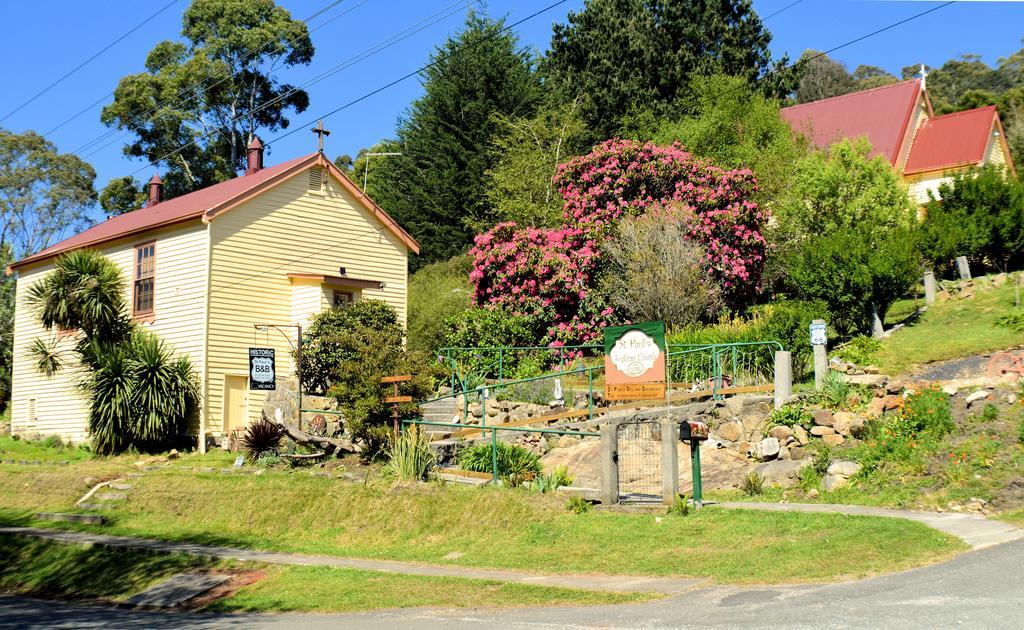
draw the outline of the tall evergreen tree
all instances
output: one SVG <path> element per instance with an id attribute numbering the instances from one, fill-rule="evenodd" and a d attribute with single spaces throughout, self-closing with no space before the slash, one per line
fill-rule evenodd
<path id="1" fill-rule="evenodd" d="M 763 77 L 772 65 L 769 43 L 771 36 L 752 7 L 750 0 L 587 0 L 582 11 L 568 14 L 568 24 L 556 24 L 549 53 L 543 67 L 544 72 L 565 101 L 582 98 L 582 116 L 598 141 L 614 135 L 620 118 L 632 111 L 672 107 L 687 90 L 691 75 L 720 73 L 741 77 L 750 81 Z M 789 92 L 789 88 L 767 80 L 771 91 Z"/>
<path id="2" fill-rule="evenodd" d="M 505 23 L 470 11 L 463 30 L 440 46 L 430 58 L 435 63 L 422 73 L 424 95 L 412 103 L 399 127 L 396 141 L 382 143 L 380 147 L 403 155 L 371 160 L 368 187 L 374 199 L 422 244 L 422 254 L 410 261 L 413 267 L 451 257 L 469 247 L 475 227 L 489 222 L 492 213 L 485 192 L 485 173 L 495 162 L 491 141 L 502 129 L 496 116 L 517 117 L 532 115 L 540 99 L 541 87 L 533 53 L 519 45 L 516 35 L 502 31 Z M 362 161 L 356 160 L 356 175 L 362 175 Z"/>

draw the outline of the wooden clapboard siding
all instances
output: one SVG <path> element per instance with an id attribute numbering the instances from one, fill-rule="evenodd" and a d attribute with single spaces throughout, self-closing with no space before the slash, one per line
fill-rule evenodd
<path id="1" fill-rule="evenodd" d="M 300 294 L 300 304 L 293 303 L 294 283 L 285 275 L 291 272 L 337 275 L 343 265 L 350 277 L 384 281 L 387 288 L 380 290 L 363 289 L 361 297 L 383 299 L 395 307 L 404 326 L 406 318 L 407 282 L 407 247 L 339 184 L 330 176 L 322 189 L 311 191 L 308 169 L 236 207 L 211 219 L 211 243 L 207 402 L 210 413 L 207 429 L 216 432 L 222 429 L 224 374 L 247 374 L 248 366 L 247 348 L 254 344 L 276 348 L 278 379 L 289 377 L 294 371 L 290 344 L 279 332 L 254 333 L 254 323 L 293 324 L 316 300 L 315 294 Z M 250 420 L 258 417 L 266 394 L 250 391 L 248 408 Z M 326 307 L 327 292 L 321 292 L 321 307 Z M 296 338 L 294 329 L 285 328 L 292 341 Z"/>
<path id="2" fill-rule="evenodd" d="M 179 354 L 188 354 L 200 379 L 204 371 L 203 355 L 205 332 L 206 255 L 207 247 L 206 226 L 197 220 L 171 228 L 153 231 L 139 238 L 122 239 L 100 247 L 99 251 L 117 264 L 123 270 L 127 302 L 131 304 L 134 248 L 137 243 L 156 240 L 154 320 L 144 325 Z M 73 385 L 80 371 L 73 354 L 74 338 L 61 339 L 59 347 L 66 368 L 49 379 L 36 371 L 28 349 L 36 338 L 51 339 L 54 335 L 42 327 L 27 300 L 28 288 L 53 269 L 53 259 L 20 270 L 17 285 L 12 386 L 12 428 L 18 432 L 39 432 L 45 435 L 58 434 L 75 441 L 85 440 L 87 424 L 85 403 Z M 29 402 L 34 399 L 38 421 L 29 427 Z"/>

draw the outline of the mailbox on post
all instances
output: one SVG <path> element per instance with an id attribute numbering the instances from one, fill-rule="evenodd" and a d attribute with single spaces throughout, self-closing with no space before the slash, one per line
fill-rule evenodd
<path id="1" fill-rule="evenodd" d="M 693 420 L 683 420 L 679 426 L 680 441 L 690 444 L 693 488 L 693 501 L 695 509 L 699 509 L 702 505 L 702 493 L 700 451 L 700 442 L 707 440 L 709 435 L 709 429 L 706 423 Z"/>

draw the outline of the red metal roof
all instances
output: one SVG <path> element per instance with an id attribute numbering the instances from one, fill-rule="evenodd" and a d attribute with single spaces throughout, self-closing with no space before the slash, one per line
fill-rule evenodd
<path id="1" fill-rule="evenodd" d="M 218 213 L 231 208 L 250 196 L 273 186 L 316 163 L 334 172 L 345 188 L 371 211 L 376 217 L 414 252 L 419 253 L 419 244 L 320 153 L 312 153 L 247 175 L 241 176 L 147 207 L 113 217 L 61 242 L 11 265 L 11 269 L 49 258 L 64 252 L 85 247 L 92 247 L 132 235 L 194 219 L 208 220 Z"/>
<path id="2" fill-rule="evenodd" d="M 978 165 L 983 161 L 986 149 L 997 113 L 995 105 L 979 108 L 931 118 L 918 128 L 904 172 L 908 174 L 966 165 Z"/>
<path id="3" fill-rule="evenodd" d="M 793 129 L 806 135 L 814 145 L 824 148 L 843 138 L 855 138 L 866 135 L 872 145 L 872 155 L 883 155 L 891 164 L 895 164 L 915 105 L 921 92 L 920 78 L 782 109 L 780 113 Z"/>

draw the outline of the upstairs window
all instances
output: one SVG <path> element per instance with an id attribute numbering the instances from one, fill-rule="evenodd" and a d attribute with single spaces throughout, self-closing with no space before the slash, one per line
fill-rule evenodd
<path id="1" fill-rule="evenodd" d="M 155 242 L 150 242 L 135 246 L 135 256 L 133 290 L 133 316 L 139 318 L 152 317 L 154 310 L 155 269 Z"/>

